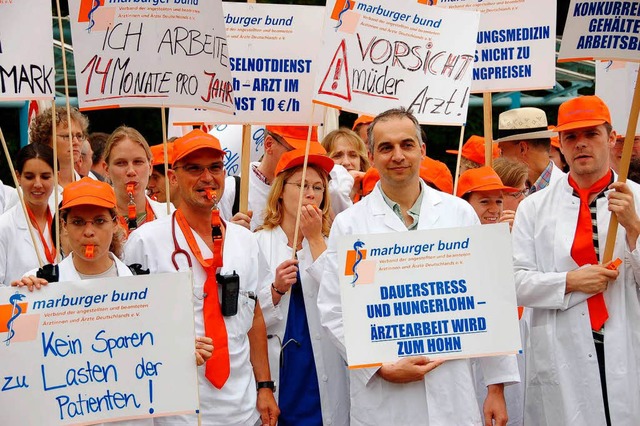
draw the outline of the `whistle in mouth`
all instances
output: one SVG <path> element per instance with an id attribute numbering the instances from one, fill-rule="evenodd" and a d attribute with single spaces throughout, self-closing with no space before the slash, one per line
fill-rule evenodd
<path id="1" fill-rule="evenodd" d="M 215 198 L 216 196 L 216 191 L 212 189 L 207 188 L 205 191 L 207 199 L 211 200 Z"/>
<path id="2" fill-rule="evenodd" d="M 85 246 L 85 257 L 91 259 L 94 257 L 94 245 L 90 244 Z"/>
<path id="3" fill-rule="evenodd" d="M 135 185 L 132 183 L 128 183 L 126 186 L 126 191 L 130 194 L 132 194 L 134 190 Z"/>

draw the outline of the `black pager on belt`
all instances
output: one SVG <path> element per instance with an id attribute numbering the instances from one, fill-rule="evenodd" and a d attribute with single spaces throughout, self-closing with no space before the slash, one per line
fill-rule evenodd
<path id="1" fill-rule="evenodd" d="M 225 275 L 221 274 L 216 274 L 217 281 L 221 286 L 221 311 L 223 316 L 233 316 L 237 314 L 238 309 L 239 287 L 239 277 L 234 270 L 233 273 Z"/>

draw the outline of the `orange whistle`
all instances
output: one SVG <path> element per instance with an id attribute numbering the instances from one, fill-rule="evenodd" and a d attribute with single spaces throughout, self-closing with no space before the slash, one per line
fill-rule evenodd
<path id="1" fill-rule="evenodd" d="M 91 259 L 94 257 L 94 245 L 86 245 L 85 248 L 85 257 Z"/>
<path id="2" fill-rule="evenodd" d="M 128 185 L 127 183 L 126 189 L 129 194 L 132 194 L 134 190 L 135 185 L 131 183 L 129 183 Z"/>
<path id="3" fill-rule="evenodd" d="M 206 190 L 205 188 L 206 195 L 209 200 L 212 200 L 216 195 L 216 191 L 208 188 Z"/>
<path id="4" fill-rule="evenodd" d="M 129 204 L 128 207 L 128 218 L 131 219 L 136 219 L 137 215 L 136 208 L 135 204 Z"/>
<path id="5" fill-rule="evenodd" d="M 607 269 L 612 270 L 617 270 L 618 267 L 622 264 L 622 260 L 620 258 L 616 258 L 614 261 L 607 266 Z"/>

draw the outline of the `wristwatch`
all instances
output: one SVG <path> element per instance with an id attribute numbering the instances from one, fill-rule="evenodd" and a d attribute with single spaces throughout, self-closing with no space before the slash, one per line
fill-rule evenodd
<path id="1" fill-rule="evenodd" d="M 274 393 L 276 389 L 275 381 L 260 381 L 262 382 L 257 382 L 257 390 L 259 390 L 263 388 L 267 388 L 272 390 Z"/>

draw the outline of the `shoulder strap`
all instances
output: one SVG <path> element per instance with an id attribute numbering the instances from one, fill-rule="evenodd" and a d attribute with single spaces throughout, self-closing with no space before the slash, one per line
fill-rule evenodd
<path id="1" fill-rule="evenodd" d="M 242 179 L 238 176 L 234 175 L 235 185 L 235 194 L 234 201 L 232 209 L 232 216 L 239 212 L 240 192 L 240 179 Z"/>

